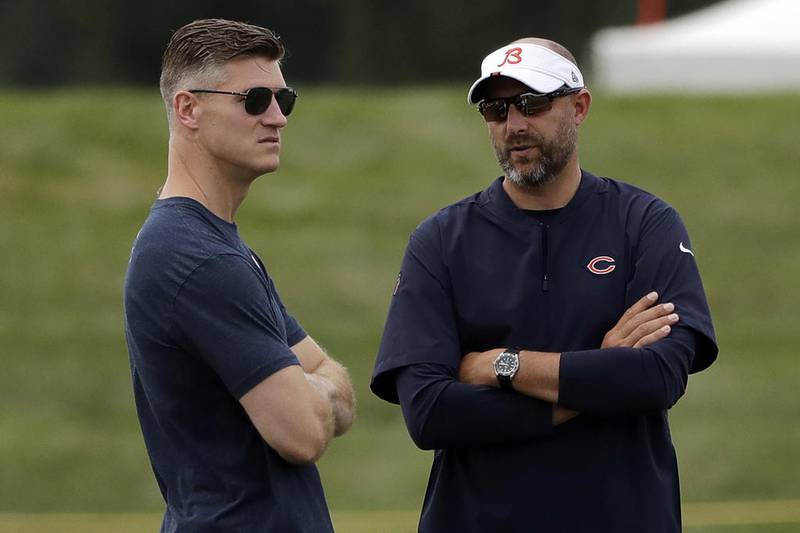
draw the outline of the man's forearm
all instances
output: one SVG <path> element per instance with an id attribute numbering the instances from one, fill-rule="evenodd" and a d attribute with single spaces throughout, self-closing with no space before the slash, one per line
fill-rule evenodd
<path id="1" fill-rule="evenodd" d="M 445 366 L 434 364 L 414 364 L 399 370 L 396 379 L 399 400 L 410 436 L 421 449 L 439 449 L 476 446 L 498 443 L 520 442 L 550 435 L 553 426 L 575 416 L 540 400 L 487 387 L 471 385 L 457 381 Z"/>
<path id="2" fill-rule="evenodd" d="M 334 435 L 339 436 L 345 433 L 352 425 L 355 415 L 355 397 L 352 385 L 347 370 L 340 364 L 327 355 L 311 336 L 307 336 L 292 346 L 292 350 L 296 355 L 299 361 L 308 381 L 325 397 L 330 404 L 334 415 Z"/>
<path id="3" fill-rule="evenodd" d="M 684 392 L 688 374 L 696 343 L 692 332 L 684 328 L 675 328 L 671 336 L 648 348 L 618 347 L 560 353 L 539 352 L 524 350 L 520 352 L 520 368 L 512 383 L 514 391 L 584 413 L 607 416 L 634 414 L 664 410 L 672 406 Z M 502 350 L 497 348 L 486 352 L 469 354 L 464 359 L 472 358 L 462 365 L 460 377 L 463 382 L 499 387 L 491 362 Z"/>
<path id="4" fill-rule="evenodd" d="M 605 335 L 600 349 L 559 353 L 524 350 L 519 353 L 519 369 L 512 382 L 513 389 L 522 394 L 592 414 L 615 415 L 666 409 L 676 402 L 685 389 L 687 373 L 695 350 L 694 334 L 685 328 L 679 328 L 677 334 L 668 341 L 664 341 L 672 332 L 671 324 L 676 324 L 679 318 L 672 303 L 656 305 L 658 294 L 652 291 L 628 308 L 612 329 Z M 466 383 L 499 387 L 492 363 L 504 349 L 499 348 L 482 352 L 471 352 L 463 357 L 459 370 L 459 380 Z M 562 376 L 566 367 L 566 385 Z"/>
<path id="5" fill-rule="evenodd" d="M 542 352 L 523 350 L 519 353 L 520 367 L 513 380 L 513 389 L 522 394 L 554 404 L 558 404 L 559 384 L 560 353 Z M 459 379 L 464 382 L 495 387 L 499 386 L 492 364 L 493 360 L 504 350 L 499 348 L 487 352 L 473 353 L 467 355 L 461 365 Z"/>
<path id="6" fill-rule="evenodd" d="M 513 382 L 513 387 L 517 392 L 555 404 L 559 402 L 559 373 L 561 353 L 538 352 L 523 350 L 520 354 L 520 368 Z"/>

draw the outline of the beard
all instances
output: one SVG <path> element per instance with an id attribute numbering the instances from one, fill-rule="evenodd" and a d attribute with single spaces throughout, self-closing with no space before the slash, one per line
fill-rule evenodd
<path id="1" fill-rule="evenodd" d="M 499 145 L 497 139 L 492 139 L 498 161 L 507 178 L 513 183 L 524 188 L 537 188 L 554 180 L 557 175 L 563 170 L 575 150 L 577 143 L 577 127 L 565 120 L 560 124 L 555 136 L 549 141 L 539 134 L 533 131 L 527 134 L 518 134 L 509 136 L 503 146 Z M 523 145 L 538 146 L 539 156 L 522 160 L 522 168 L 517 168 L 512 161 L 511 148 Z"/>

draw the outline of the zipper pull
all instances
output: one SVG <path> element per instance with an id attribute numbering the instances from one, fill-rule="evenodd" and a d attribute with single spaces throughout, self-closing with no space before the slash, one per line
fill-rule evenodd
<path id="1" fill-rule="evenodd" d="M 549 225 L 542 222 L 540 223 L 542 228 L 541 245 L 541 255 L 542 261 L 541 263 L 543 275 L 542 280 L 542 289 L 544 293 L 549 290 L 549 277 L 548 273 L 549 267 L 549 262 L 548 253 L 549 249 L 548 236 Z"/>

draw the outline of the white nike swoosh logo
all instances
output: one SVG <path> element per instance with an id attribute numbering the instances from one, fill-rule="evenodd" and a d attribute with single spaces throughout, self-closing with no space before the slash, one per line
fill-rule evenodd
<path id="1" fill-rule="evenodd" d="M 682 252 L 690 254 L 693 256 L 694 256 L 693 252 L 689 249 L 684 246 L 682 242 L 680 242 L 679 245 L 679 250 Z"/>

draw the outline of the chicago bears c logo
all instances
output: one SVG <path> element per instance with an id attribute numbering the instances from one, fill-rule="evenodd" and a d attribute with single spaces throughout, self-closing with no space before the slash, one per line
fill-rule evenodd
<path id="1" fill-rule="evenodd" d="M 612 257 L 606 256 L 599 256 L 592 259 L 586 266 L 589 271 L 597 275 L 605 275 L 610 273 L 616 269 L 615 261 Z"/>

